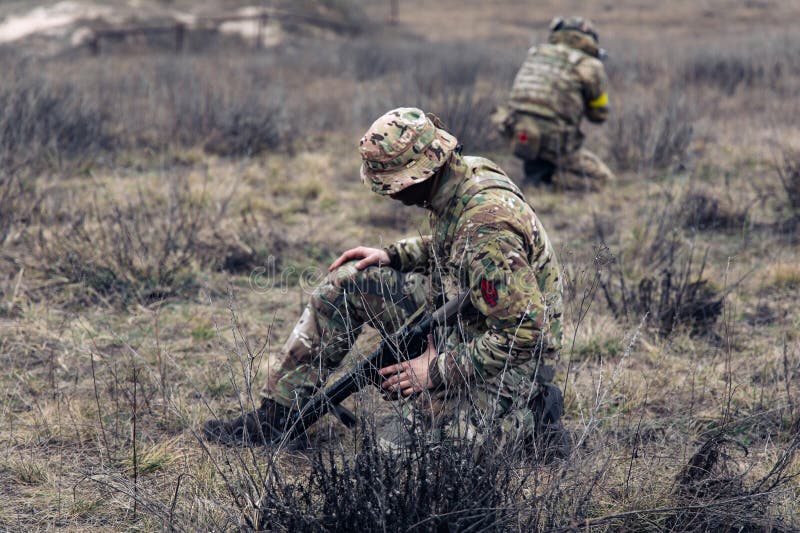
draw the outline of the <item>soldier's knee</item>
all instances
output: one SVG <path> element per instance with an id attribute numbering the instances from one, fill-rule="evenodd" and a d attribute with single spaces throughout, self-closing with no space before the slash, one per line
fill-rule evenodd
<path id="1" fill-rule="evenodd" d="M 593 181 L 599 184 L 604 184 L 615 180 L 615 176 L 606 164 L 595 154 L 583 148 L 578 155 L 577 162 L 578 170 Z"/>
<path id="2" fill-rule="evenodd" d="M 616 177 L 614 173 L 604 163 L 600 162 L 600 166 L 598 170 L 599 180 L 605 183 L 611 183 L 616 181 Z"/>
<path id="3" fill-rule="evenodd" d="M 342 292 L 343 288 L 358 283 L 364 272 L 375 267 L 370 267 L 364 270 L 360 270 L 356 268 L 358 261 L 352 261 L 345 263 L 327 275 L 323 282 L 316 287 L 312 295 L 312 299 L 317 299 L 330 302 L 335 300 Z"/>
<path id="4" fill-rule="evenodd" d="M 337 287 L 341 287 L 356 280 L 363 271 L 358 270 L 356 266 L 359 262 L 354 260 L 343 264 L 338 268 L 329 274 L 326 280 L 326 283 Z"/>

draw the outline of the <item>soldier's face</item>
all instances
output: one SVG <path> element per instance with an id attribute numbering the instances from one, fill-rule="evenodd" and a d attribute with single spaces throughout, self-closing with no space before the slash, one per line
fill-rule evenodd
<path id="1" fill-rule="evenodd" d="M 390 195 L 391 199 L 397 200 L 408 206 L 416 205 L 421 206 L 426 203 L 430 195 L 430 189 L 432 180 L 428 179 L 420 183 L 411 186 L 396 193 Z"/>
<path id="2" fill-rule="evenodd" d="M 409 206 L 416 205 L 416 201 L 412 198 L 405 194 L 406 190 L 390 195 L 391 199 L 397 200 L 403 203 L 404 205 Z"/>

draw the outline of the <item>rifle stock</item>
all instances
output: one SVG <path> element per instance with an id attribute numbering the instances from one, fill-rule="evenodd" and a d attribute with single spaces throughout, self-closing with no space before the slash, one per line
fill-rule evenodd
<path id="1" fill-rule="evenodd" d="M 377 349 L 373 351 L 369 357 L 361 361 L 331 386 L 311 397 L 303 406 L 287 423 L 284 432 L 276 431 L 273 444 L 284 440 L 291 441 L 301 436 L 307 429 L 348 397 L 371 383 L 378 387 L 383 380 L 378 371 L 382 368 L 421 354 L 427 346 L 427 336 L 433 327 L 445 324 L 470 305 L 469 291 L 463 291 L 432 313 L 415 322 L 410 323 L 394 333 L 382 339 Z"/>

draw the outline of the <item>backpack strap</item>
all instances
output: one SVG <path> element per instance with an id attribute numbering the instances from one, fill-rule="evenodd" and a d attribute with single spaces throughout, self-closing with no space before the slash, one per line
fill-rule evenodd
<path id="1" fill-rule="evenodd" d="M 474 196 L 488 189 L 501 189 L 509 191 L 524 200 L 523 193 L 495 163 L 485 158 L 464 156 L 464 160 L 470 171 L 470 175 L 458 188 L 455 194 L 457 201 L 453 211 L 452 218 L 458 220 L 466 207 Z"/>
<path id="2" fill-rule="evenodd" d="M 493 189 L 501 189 L 509 191 L 524 201 L 523 193 L 495 163 L 488 159 L 471 156 L 463 156 L 464 162 L 468 169 L 468 177 L 459 185 L 454 195 L 454 203 L 448 217 L 448 224 L 442 235 L 445 242 L 451 242 L 454 233 L 460 219 L 473 197 L 486 190 Z"/>

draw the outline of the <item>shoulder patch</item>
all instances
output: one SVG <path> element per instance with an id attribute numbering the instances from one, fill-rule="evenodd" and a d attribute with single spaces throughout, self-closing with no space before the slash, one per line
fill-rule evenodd
<path id="1" fill-rule="evenodd" d="M 481 294 L 485 302 L 491 307 L 497 306 L 498 301 L 498 294 L 493 282 L 485 278 L 480 281 Z"/>

